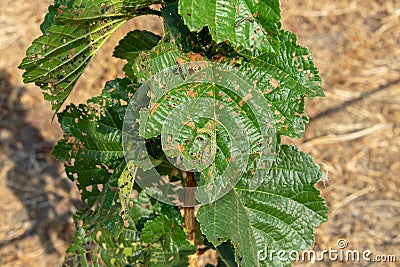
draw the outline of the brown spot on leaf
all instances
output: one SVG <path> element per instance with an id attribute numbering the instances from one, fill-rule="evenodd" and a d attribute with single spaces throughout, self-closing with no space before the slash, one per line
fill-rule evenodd
<path id="1" fill-rule="evenodd" d="M 184 64 L 185 62 L 182 58 L 178 57 L 177 56 L 176 61 L 178 64 Z"/>
<path id="2" fill-rule="evenodd" d="M 190 122 L 186 122 L 184 125 L 188 127 L 193 128 L 195 127 L 194 123 Z"/>
<path id="3" fill-rule="evenodd" d="M 198 93 L 191 90 L 189 90 L 186 94 L 186 96 L 193 98 L 195 98 L 196 97 Z"/>
<path id="4" fill-rule="evenodd" d="M 280 85 L 279 81 L 273 78 L 271 78 L 269 82 L 271 86 L 275 89 L 280 87 Z"/>
<path id="5" fill-rule="evenodd" d="M 60 17 L 63 13 L 63 10 L 59 8 L 56 8 L 57 13 Z"/>
<path id="6" fill-rule="evenodd" d="M 178 149 L 182 154 L 184 150 L 184 146 L 181 144 L 176 144 L 175 148 Z"/>
<path id="7" fill-rule="evenodd" d="M 75 48 L 71 49 L 70 48 L 68 58 L 73 58 L 75 55 L 75 50 L 76 52 Z"/>
<path id="8" fill-rule="evenodd" d="M 252 94 L 250 93 L 249 93 L 246 95 L 240 100 L 239 105 L 242 106 L 246 103 L 247 103 L 248 100 L 252 98 Z"/>
<path id="9" fill-rule="evenodd" d="M 189 53 L 188 56 L 190 60 L 190 62 L 193 62 L 204 61 L 203 56 L 201 54 L 195 53 Z"/>

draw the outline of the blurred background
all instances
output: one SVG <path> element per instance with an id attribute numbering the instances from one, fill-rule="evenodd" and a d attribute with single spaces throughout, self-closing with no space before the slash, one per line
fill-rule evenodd
<path id="1" fill-rule="evenodd" d="M 294 266 L 398 266 L 400 262 L 400 51 L 400 0 L 318 0 L 282 0 L 283 28 L 298 34 L 300 44 L 310 48 L 320 72 L 327 98 L 307 100 L 306 108 L 310 121 L 303 138 L 298 140 L 285 139 L 284 142 L 298 145 L 304 151 L 312 155 L 325 173 L 324 181 L 317 185 L 330 208 L 329 221 L 316 229 L 316 242 L 314 248 L 316 252 L 331 248 L 337 249 L 337 240 L 346 239 L 349 250 L 371 250 L 373 255 L 397 255 L 397 263 L 352 262 L 298 262 Z M 79 208 L 79 195 L 74 185 L 66 177 L 61 166 L 50 154 L 52 147 L 62 134 L 57 121 L 51 121 L 53 113 L 49 104 L 44 101 L 40 89 L 31 84 L 24 85 L 21 78 L 22 72 L 17 68 L 31 42 L 40 35 L 39 26 L 47 12 L 47 8 L 53 1 L 0 0 L 0 266 L 60 266 L 66 249 L 73 236 L 72 214 Z M 79 81 L 68 102 L 81 103 L 100 92 L 105 81 L 123 76 L 122 67 L 125 62 L 112 58 L 113 48 L 126 33 L 135 28 L 151 30 L 161 34 L 160 20 L 156 16 L 131 20 L 115 33 L 94 59 Z"/>

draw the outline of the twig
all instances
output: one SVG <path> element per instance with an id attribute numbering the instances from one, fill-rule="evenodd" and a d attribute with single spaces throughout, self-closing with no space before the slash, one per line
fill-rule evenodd
<path id="1" fill-rule="evenodd" d="M 195 201 L 195 190 L 188 190 L 185 196 L 185 200 L 184 202 L 186 207 L 184 207 L 184 225 L 187 232 L 187 238 L 193 245 L 197 244 L 195 239 L 196 235 L 195 228 L 195 211 L 194 207 Z M 197 186 L 196 182 L 194 178 L 194 173 L 192 172 L 186 172 L 186 187 L 191 187 L 195 188 Z M 197 265 L 197 259 L 196 254 L 195 254 L 190 257 L 190 267 L 196 267 Z"/>
<path id="2" fill-rule="evenodd" d="M 186 207 L 184 207 L 184 219 L 185 227 L 187 231 L 188 239 L 190 241 L 194 244 L 195 242 L 195 223 L 194 200 L 195 194 L 194 196 L 195 191 L 193 190 L 189 190 L 188 192 L 187 190 L 187 194 L 185 197 L 185 203 Z M 186 172 L 186 187 L 196 187 L 196 182 L 194 178 L 194 174 L 191 172 Z"/>

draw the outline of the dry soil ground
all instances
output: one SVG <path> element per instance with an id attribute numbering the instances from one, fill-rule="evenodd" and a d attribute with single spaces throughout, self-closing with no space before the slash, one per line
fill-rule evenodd
<path id="1" fill-rule="evenodd" d="M 304 136 L 301 140 L 284 140 L 298 145 L 313 156 L 327 174 L 326 183 L 318 185 L 331 210 L 328 221 L 316 229 L 316 242 L 314 248 L 317 252 L 331 248 L 336 249 L 338 239 L 346 239 L 349 249 L 362 251 L 369 249 L 376 255 L 397 255 L 397 263 L 355 262 L 328 261 L 320 262 L 298 262 L 296 266 L 398 266 L 400 262 L 400 151 L 400 0 L 318 0 L 283 0 L 282 5 L 283 27 L 298 34 L 300 43 L 310 48 L 319 67 L 327 98 L 307 101 L 307 111 L 311 119 Z M 71 216 L 79 205 L 78 196 L 74 185 L 67 180 L 59 165 L 48 153 L 61 134 L 57 121 L 51 123 L 50 106 L 42 100 L 41 91 L 32 85 L 23 85 L 20 72 L 17 67 L 31 41 L 40 35 L 39 26 L 51 1 L 0 0 L 0 266 L 60 266 L 64 251 L 73 234 Z M 102 57 L 97 56 L 79 82 L 69 101 L 81 102 L 100 91 L 105 81 L 123 75 L 121 68 L 124 63 L 111 58 L 112 48 L 127 31 L 135 27 L 158 30 L 156 18 L 143 21 L 132 21 L 116 33 L 116 37 L 102 48 Z"/>

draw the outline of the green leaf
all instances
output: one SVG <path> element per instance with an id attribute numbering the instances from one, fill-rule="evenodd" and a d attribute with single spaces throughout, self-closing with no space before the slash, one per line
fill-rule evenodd
<path id="1" fill-rule="evenodd" d="M 135 30 L 130 32 L 120 41 L 118 46 L 115 49 L 113 55 L 118 58 L 134 60 L 138 56 L 140 52 L 152 49 L 160 41 L 161 37 L 151 32 L 145 31 Z"/>
<path id="2" fill-rule="evenodd" d="M 204 69 L 196 77 L 196 67 L 177 66 L 177 62 L 187 62 L 197 59 L 193 62 L 204 60 L 200 54 L 182 53 L 175 45 L 163 40 L 153 49 L 149 53 L 141 54 L 136 65 L 138 78 L 142 80 L 149 79 L 148 83 L 155 89 L 161 84 L 163 89 L 151 93 L 157 96 L 147 108 L 140 111 L 140 135 L 146 138 L 153 138 L 161 134 L 164 128 L 174 130 L 161 136 L 176 136 L 174 145 L 168 146 L 163 145 L 164 153 L 167 149 L 171 153 L 167 155 L 175 159 L 178 154 L 171 154 L 173 149 L 177 152 L 176 147 L 180 147 L 184 158 L 183 165 L 186 161 L 197 162 L 205 150 L 211 149 L 211 154 L 215 156 L 215 161 L 205 169 L 200 167 L 194 169 L 202 169 L 203 177 L 202 185 L 212 182 L 222 183 L 220 187 L 216 186 L 215 188 L 225 188 L 231 183 L 227 180 L 217 178 L 228 168 L 230 176 L 239 179 L 242 173 L 251 169 L 255 170 L 261 158 L 261 154 L 267 157 L 273 155 L 275 135 L 273 117 L 260 90 L 248 91 L 255 86 L 253 81 L 237 71 L 222 64 L 214 67 L 206 67 L 206 63 L 199 63 Z M 213 107 L 218 102 L 220 106 L 217 111 L 212 114 Z M 213 121 L 223 122 L 221 126 L 213 127 Z M 237 155 L 230 155 L 230 149 L 234 149 Z M 198 78 L 206 78 L 201 82 L 196 82 Z M 207 104 L 212 105 L 206 109 L 201 108 Z M 188 123 L 188 118 L 192 118 L 193 123 Z M 236 161 L 229 161 L 233 157 Z M 185 165 L 186 170 L 190 165 Z"/>
<path id="3" fill-rule="evenodd" d="M 213 245 L 217 246 L 230 239 L 232 240 L 236 249 L 236 260 L 239 266 L 260 266 L 258 262 L 257 255 L 258 247 L 257 249 L 256 241 L 246 210 L 234 191 L 230 191 L 229 193 L 220 199 L 209 205 L 201 206 L 196 217 L 200 223 L 202 232 Z"/>
<path id="4" fill-rule="evenodd" d="M 266 266 L 286 266 L 289 262 L 282 262 L 275 256 L 272 260 L 268 258 L 264 261 L 259 261 L 258 254 L 262 255 L 272 250 L 289 252 L 293 250 L 297 251 L 309 249 L 314 241 L 313 228 L 327 220 L 328 209 L 314 184 L 321 179 L 322 175 L 319 168 L 307 154 L 300 152 L 297 148 L 289 146 L 282 146 L 276 162 L 272 168 L 267 180 L 266 179 L 256 191 L 250 191 L 251 176 L 242 179 L 232 191 L 214 203 L 200 207 L 197 217 L 208 240 L 216 246 L 229 239 L 234 243 L 237 263 L 243 267 Z"/>
<path id="5" fill-rule="evenodd" d="M 305 97 L 320 97 L 324 95 L 321 85 L 321 80 L 318 69 L 314 64 L 311 53 L 308 49 L 297 44 L 297 38 L 293 33 L 285 31 L 280 31 L 280 37 L 281 45 L 279 55 L 274 55 L 264 54 L 257 57 L 236 54 L 228 57 L 221 63 L 232 66 L 242 74 L 255 82 L 257 86 L 261 89 L 273 113 L 276 129 L 279 134 L 291 137 L 301 137 L 308 122 L 308 118 L 304 111 L 305 101 Z M 193 55 L 201 55 L 197 54 L 184 53 L 174 44 L 168 43 L 168 38 L 166 38 L 155 47 L 148 53 L 143 54 L 137 58 L 135 71 L 142 82 L 159 72 L 170 67 L 183 62 L 190 62 Z"/>
<path id="6" fill-rule="evenodd" d="M 135 92 L 137 84 L 125 78 L 126 79 L 119 79 L 107 83 L 105 88 L 100 96 L 95 97 L 88 101 L 88 105 L 82 105 L 76 106 L 72 104 L 63 112 L 58 114 L 59 121 L 64 132 L 64 137 L 54 149 L 53 154 L 58 158 L 65 163 L 66 174 L 73 180 L 77 180 L 79 189 L 81 190 L 82 200 L 87 202 L 89 207 L 93 206 L 97 198 L 101 193 L 100 186 L 108 181 L 115 175 L 120 175 L 123 169 L 120 164 L 125 164 L 121 142 L 122 140 L 122 134 L 121 130 L 126 108 L 126 104 L 129 100 L 129 95 Z M 112 99 L 120 99 L 116 102 Z M 121 168 L 119 172 L 115 171 L 119 168 Z"/>
<path id="7" fill-rule="evenodd" d="M 90 236 L 87 236 L 84 229 L 81 227 L 77 227 L 73 242 L 66 251 L 66 256 L 64 260 L 64 265 L 62 266 L 69 267 L 71 266 L 76 267 L 98 266 L 102 266 L 100 258 L 96 253 L 95 247 L 95 243 Z"/>
<path id="8" fill-rule="evenodd" d="M 152 106 L 142 108 L 141 103 L 132 108 L 141 118 L 133 120 L 140 132 L 138 137 L 150 151 L 150 163 L 159 173 L 177 184 L 185 179 L 168 160 L 176 158 L 188 170 L 196 170 L 195 177 L 197 184 L 196 201 L 203 202 L 220 193 L 225 193 L 216 201 L 199 208 L 198 217 L 202 231 L 219 252 L 221 266 L 285 266 L 289 264 L 276 257 L 263 259 L 271 250 L 288 252 L 307 249 L 312 245 L 314 228 L 327 219 L 327 208 L 314 184 L 321 178 L 321 173 L 311 157 L 290 146 L 281 146 L 277 141 L 280 134 L 300 138 L 308 119 L 304 112 L 304 98 L 324 95 L 320 85 L 321 81 L 309 50 L 298 45 L 296 36 L 292 33 L 281 30 L 279 0 L 200 1 L 188 0 L 171 1 L 147 0 L 55 0 L 41 26 L 43 35 L 34 41 L 19 67 L 26 70 L 23 81 L 39 85 L 56 111 L 60 108 L 95 53 L 113 32 L 128 19 L 145 14 L 161 14 L 164 18 L 165 36 L 161 37 L 146 31 L 131 31 L 114 50 L 114 56 L 127 60 L 124 70 L 130 79 L 118 79 L 108 83 L 100 96 L 92 98 L 86 105 L 71 105 L 58 116 L 65 134 L 52 153 L 63 162 L 68 176 L 79 188 L 84 206 L 74 218 L 77 230 L 73 243 L 67 250 L 66 266 L 188 266 L 188 255 L 195 253 L 197 248 L 187 241 L 179 209 L 150 198 L 135 183 L 136 170 L 140 167 L 141 159 L 126 163 L 122 146 L 124 120 L 128 105 L 138 86 L 137 81 L 151 83 L 155 81 L 160 90 L 153 94 L 139 94 L 137 102 L 150 97 Z M 150 9 L 149 5 L 162 2 L 164 6 L 161 12 Z M 176 190 L 164 190 L 168 194 L 178 194 Z M 134 188 L 138 194 L 132 198 Z M 224 178 L 237 177 L 234 181 Z M 212 65 L 210 61 L 221 63 Z"/>
<path id="9" fill-rule="evenodd" d="M 186 239 L 186 235 L 180 222 L 181 218 L 179 213 L 159 203 L 152 203 L 149 198 L 144 192 L 140 192 L 137 199 L 130 198 L 134 178 L 128 168 L 134 167 L 125 163 L 122 148 L 122 126 L 127 104 L 137 88 L 137 84 L 126 78 L 108 82 L 100 96 L 90 99 L 87 105 L 76 106 L 72 105 L 59 115 L 59 120 L 65 133 L 64 138 L 55 147 L 53 153 L 59 159 L 64 162 L 67 174 L 71 179 L 76 181 L 86 207 L 79 212 L 75 219 L 77 230 L 73 243 L 68 250 L 66 261 L 74 266 L 102 266 L 101 261 L 108 266 L 123 266 L 127 264 L 136 264 L 133 266 L 187 266 L 188 260 L 187 255 L 195 253 L 195 249 Z M 141 235 L 145 225 L 162 225 L 164 231 L 150 242 L 146 238 L 148 229 Z M 162 219 L 157 219 L 161 211 L 166 212 Z M 154 224 L 149 223 L 155 218 Z"/>
<path id="10" fill-rule="evenodd" d="M 132 164 L 127 164 L 124 169 L 119 178 L 118 179 L 118 193 L 121 206 L 121 215 L 125 222 L 126 222 L 126 215 L 127 213 L 130 208 L 130 200 L 137 169 L 137 166 L 136 166 Z"/>
<path id="11" fill-rule="evenodd" d="M 174 219 L 163 215 L 158 217 L 158 214 L 162 211 L 163 204 L 157 203 L 154 206 L 147 195 L 142 191 L 137 198 L 131 199 L 133 205 L 131 210 L 127 214 L 127 219 L 129 226 L 122 229 L 119 235 L 115 235 L 106 228 L 98 227 L 94 230 L 84 224 L 83 227 L 78 226 L 74 241 L 67 251 L 66 263 L 73 266 L 146 266 L 150 267 L 167 266 L 188 266 L 188 255 L 195 253 L 196 248 L 189 243 L 186 239 L 186 235 L 180 223 Z M 156 238 L 152 238 L 151 242 L 144 242 L 149 231 L 153 227 L 165 229 Z M 183 219 L 179 216 L 179 220 Z"/>
<path id="12" fill-rule="evenodd" d="M 234 248 L 230 241 L 225 242 L 215 248 L 219 256 L 218 262 L 218 266 L 221 267 L 237 267 L 236 260 L 235 262 Z"/>
<path id="13" fill-rule="evenodd" d="M 103 230 L 99 238 L 97 237 L 99 248 L 99 252 L 107 266 L 123 266 L 127 264 L 133 264 L 133 266 L 147 266 L 151 267 L 164 266 L 188 266 L 188 255 L 195 253 L 196 247 L 191 245 L 186 239 L 186 234 L 181 224 L 177 221 L 164 215 L 158 215 L 162 210 L 163 204 L 157 203 L 153 205 L 147 195 L 142 191 L 137 199 L 132 199 L 133 205 L 127 216 L 129 223 L 129 227 L 123 229 L 117 240 L 111 233 Z M 149 237 L 153 232 L 157 235 Z M 183 219 L 179 216 L 179 220 Z"/>
<path id="14" fill-rule="evenodd" d="M 176 225 L 175 219 L 169 219 L 165 216 L 159 216 L 154 221 L 150 221 L 146 223 L 142 232 L 142 240 L 146 243 L 153 243 L 157 241 L 161 241 L 163 247 L 153 247 L 151 254 L 151 260 L 152 266 L 179 266 L 186 267 L 188 263 L 188 256 L 196 252 L 196 246 L 190 244 L 190 243 L 186 238 L 186 233 L 180 225 Z"/>
<path id="15" fill-rule="evenodd" d="M 60 140 L 53 150 L 53 155 L 62 161 L 65 165 L 66 173 L 71 180 L 76 181 L 81 193 L 81 197 L 85 206 L 74 220 L 78 225 L 79 221 L 85 235 L 76 237 L 76 244 L 70 248 L 74 251 L 80 251 L 85 254 L 90 245 L 94 240 L 87 240 L 87 235 L 99 229 L 107 230 L 114 236 L 118 236 L 123 229 L 124 223 L 119 215 L 121 207 L 118 201 L 118 193 L 117 189 L 119 179 L 124 174 L 125 164 L 121 143 L 122 134 L 120 129 L 122 128 L 122 119 L 125 113 L 126 105 L 130 94 L 134 93 L 137 85 L 127 78 L 108 82 L 101 95 L 88 101 L 88 105 L 70 106 L 62 113 L 58 114 L 59 121 L 64 131 L 64 139 Z M 74 256 L 83 260 L 84 256 Z M 116 102 L 112 99 L 121 99 Z"/>
<path id="16" fill-rule="evenodd" d="M 304 99 L 307 97 L 320 97 L 324 96 L 318 69 L 314 64 L 311 53 L 308 49 L 297 44 L 297 38 L 295 34 L 287 31 L 281 31 L 280 38 L 281 43 L 279 55 L 272 55 L 264 54 L 255 58 L 253 57 L 245 56 L 249 63 L 244 62 L 237 65 L 238 70 L 257 83 L 258 87 L 262 89 L 265 96 L 273 111 L 277 129 L 279 134 L 291 137 L 300 137 L 305 130 L 305 126 L 308 122 L 308 118 L 304 111 Z"/>
<path id="17" fill-rule="evenodd" d="M 55 23 L 56 18 L 66 9 L 71 9 L 73 6 L 75 0 L 54 0 L 54 5 L 50 5 L 48 9 L 49 12 L 46 15 L 44 20 L 40 26 L 40 28 L 43 34 L 45 34 L 47 29 L 48 28 Z"/>
<path id="18" fill-rule="evenodd" d="M 128 60 L 128 62 L 123 68 L 127 77 L 132 78 L 135 76 L 133 69 L 133 65 L 137 56 L 138 56 L 140 52 L 149 50 L 153 48 L 160 41 L 161 37 L 151 32 L 145 31 L 135 30 L 130 32 L 120 41 L 118 46 L 115 49 L 113 55 L 115 57 Z"/>
<path id="19" fill-rule="evenodd" d="M 279 51 L 278 31 L 280 27 L 280 5 L 278 0 L 261 0 L 257 1 L 247 0 L 231 1 L 185 0 L 179 0 L 179 13 L 191 31 L 199 31 L 207 25 L 213 38 L 218 43 L 228 41 L 240 49 L 244 49 L 249 51 L 254 55 L 262 53 L 270 53 L 277 54 Z"/>
<path id="20" fill-rule="evenodd" d="M 146 7 L 159 1 L 145 0 L 120 0 L 116 1 L 108 0 L 78 0 L 74 1 L 55 1 L 55 5 L 49 8 L 49 12 L 46 16 L 41 28 L 44 34 L 32 42 L 32 46 L 27 49 L 26 57 L 18 67 L 27 71 L 23 75 L 25 83 L 33 82 L 43 90 L 46 99 L 50 101 L 54 110 L 58 111 L 70 93 L 79 78 L 97 51 L 113 32 L 120 26 L 129 19 L 150 12 Z"/>
<path id="21" fill-rule="evenodd" d="M 140 82 L 144 82 L 151 77 L 156 74 L 168 68 L 177 64 L 181 61 L 189 62 L 189 59 L 184 52 L 181 51 L 178 46 L 171 42 L 170 42 L 170 36 L 166 35 L 159 43 L 159 44 L 149 51 L 141 53 L 139 57 L 137 57 L 136 61 L 133 67 L 134 71 Z"/>
<path id="22" fill-rule="evenodd" d="M 162 10 L 162 14 L 164 18 L 164 24 L 166 35 L 170 34 L 172 38 L 180 49 L 186 52 L 192 51 L 197 52 L 201 51 L 201 47 L 202 43 L 200 38 L 198 38 L 197 33 L 191 32 L 184 22 L 182 18 L 178 12 L 178 2 L 172 2 L 165 6 Z"/>
<path id="23" fill-rule="evenodd" d="M 130 226 L 124 229 L 116 241 L 114 236 L 110 233 L 103 230 L 98 243 L 101 244 L 99 251 L 107 266 L 124 266 L 127 264 L 133 264 L 133 266 L 147 266 L 151 267 L 166 266 L 188 266 L 188 255 L 195 253 L 196 247 L 192 245 L 186 239 L 186 235 L 182 225 L 174 219 L 169 218 L 165 215 L 157 215 L 161 210 L 162 204 L 156 203 L 155 205 L 151 204 L 150 199 L 142 192 L 137 199 L 132 199 L 134 208 L 126 215 Z M 149 234 L 153 234 L 153 230 L 155 235 L 149 238 Z M 143 208 L 144 204 L 147 208 Z"/>

